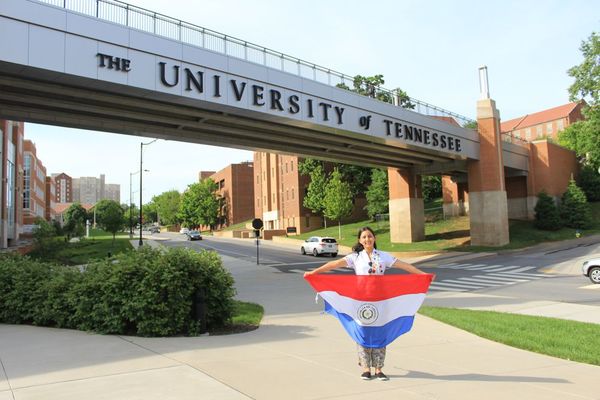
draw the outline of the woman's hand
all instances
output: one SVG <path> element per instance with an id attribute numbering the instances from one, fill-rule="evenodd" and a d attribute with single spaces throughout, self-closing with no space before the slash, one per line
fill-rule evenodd
<path id="1" fill-rule="evenodd" d="M 306 277 L 315 273 L 315 271 L 307 271 L 304 273 L 304 277 Z"/>

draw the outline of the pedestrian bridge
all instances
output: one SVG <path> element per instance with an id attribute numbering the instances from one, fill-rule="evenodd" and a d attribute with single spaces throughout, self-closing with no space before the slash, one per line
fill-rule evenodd
<path id="1" fill-rule="evenodd" d="M 416 112 L 335 87 L 336 82 L 350 84 L 352 78 L 288 56 L 126 4 L 109 0 L 45 0 L 12 0 L 0 2 L 0 35 L 3 39 L 0 43 L 0 118 L 86 129 L 261 151 L 278 152 L 369 166 L 409 168 L 422 173 L 465 172 L 467 160 L 480 160 L 480 138 L 477 132 L 427 115 L 423 112 L 440 113 L 438 108 L 419 102 Z M 503 143 L 503 161 L 508 170 L 522 173 L 528 169 L 528 150 L 515 144 Z"/>

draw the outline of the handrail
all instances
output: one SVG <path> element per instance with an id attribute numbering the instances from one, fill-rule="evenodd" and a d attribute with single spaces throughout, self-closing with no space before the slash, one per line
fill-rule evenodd
<path id="1" fill-rule="evenodd" d="M 118 0 L 35 0 L 40 2 L 101 19 L 203 48 L 248 61 L 260 64 L 333 86 L 340 84 L 353 83 L 354 77 L 292 56 L 196 25 L 169 17 L 146 9 L 128 4 Z M 473 121 L 472 119 L 414 98 L 410 97 L 410 102 L 414 104 L 416 112 L 431 116 L 445 116 L 454 117 L 462 126 Z M 398 103 L 395 91 L 383 88 L 377 88 L 378 91 L 385 93 L 389 103 Z"/>

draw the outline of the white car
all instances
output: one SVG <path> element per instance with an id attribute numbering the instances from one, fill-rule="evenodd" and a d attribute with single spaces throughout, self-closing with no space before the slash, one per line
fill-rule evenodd
<path id="1" fill-rule="evenodd" d="M 179 232 L 181 234 L 187 234 L 189 233 L 189 229 L 184 227 L 185 228 L 181 228 Z"/>
<path id="2" fill-rule="evenodd" d="M 338 245 L 336 239 L 331 237 L 325 237 L 313 236 L 306 240 L 303 244 L 301 248 L 301 254 L 311 254 L 315 256 L 315 257 L 324 254 L 329 254 L 333 257 L 336 257 L 338 253 Z"/>
<path id="3" fill-rule="evenodd" d="M 592 282 L 596 284 L 600 284 L 600 258 L 594 258 L 584 262 L 582 266 L 582 271 L 584 276 L 588 277 Z"/>

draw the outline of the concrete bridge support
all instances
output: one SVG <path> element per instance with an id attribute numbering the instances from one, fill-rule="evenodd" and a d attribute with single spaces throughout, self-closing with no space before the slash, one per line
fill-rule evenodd
<path id="1" fill-rule="evenodd" d="M 414 173 L 413 171 L 404 169 L 388 168 L 389 196 L 390 232 L 390 239 L 392 243 L 408 243 L 425 240 L 424 212 L 424 204 L 421 189 L 421 176 Z"/>
<path id="2" fill-rule="evenodd" d="M 468 168 L 469 204 L 471 240 L 471 245 L 494 246 L 501 246 L 509 243 L 507 199 L 502 154 L 502 147 L 500 133 L 500 117 L 494 101 L 488 98 L 477 101 L 477 116 L 480 138 L 480 161 L 468 161 Z"/>

